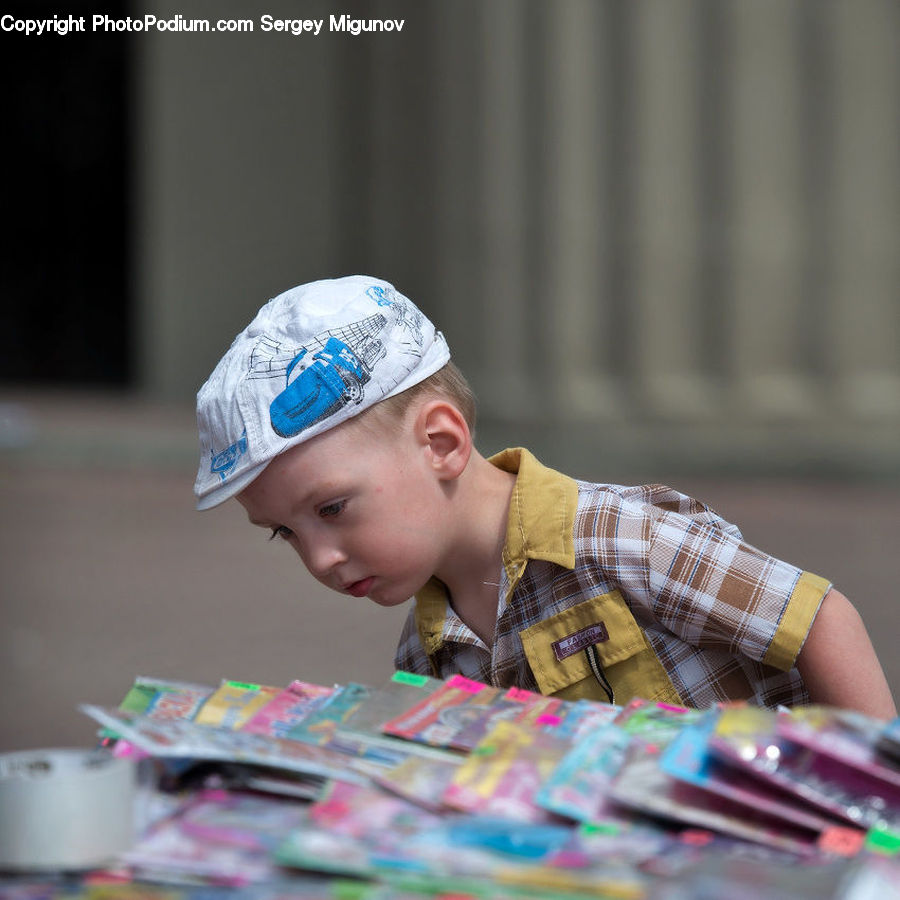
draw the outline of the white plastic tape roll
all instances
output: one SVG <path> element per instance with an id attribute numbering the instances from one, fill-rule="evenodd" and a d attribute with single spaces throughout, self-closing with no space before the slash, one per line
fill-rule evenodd
<path id="1" fill-rule="evenodd" d="M 0 870 L 76 870 L 101 866 L 132 845 L 134 828 L 135 769 L 131 761 L 113 757 L 104 750 L 54 749 L 0 754 Z"/>

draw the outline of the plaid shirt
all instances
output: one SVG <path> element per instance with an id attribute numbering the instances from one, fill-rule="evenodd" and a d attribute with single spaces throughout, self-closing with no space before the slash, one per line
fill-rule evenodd
<path id="1" fill-rule="evenodd" d="M 396 668 L 445 678 L 455 673 L 498 687 L 515 686 L 544 693 L 608 699 L 579 652 L 594 645 L 612 681 L 637 659 L 637 670 L 627 674 L 625 696 L 616 689 L 615 703 L 625 702 L 634 694 L 649 699 L 679 699 L 687 706 L 704 707 L 719 701 L 742 699 L 768 707 L 809 703 L 809 696 L 794 663 L 830 583 L 772 557 L 743 542 L 740 531 L 700 502 L 662 485 L 627 487 L 576 481 L 541 465 L 527 450 L 507 450 L 490 460 L 500 468 L 518 474 L 510 508 L 493 647 L 489 647 L 454 613 L 442 584 L 434 578 L 418 593 L 397 648 Z M 663 674 L 647 682 L 649 669 L 660 664 Z M 660 678 L 674 689 L 674 695 L 657 690 Z M 570 687 L 587 676 L 582 688 Z"/>

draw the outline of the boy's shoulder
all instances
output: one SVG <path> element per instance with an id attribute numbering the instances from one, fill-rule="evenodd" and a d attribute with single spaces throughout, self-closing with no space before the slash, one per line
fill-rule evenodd
<path id="1" fill-rule="evenodd" d="M 652 483 L 633 485 L 576 480 L 578 491 L 578 504 L 580 515 L 595 514 L 601 511 L 623 517 L 648 519 L 652 521 L 665 520 L 671 523 L 677 520 L 688 520 L 695 525 L 710 526 L 741 539 L 741 533 L 738 527 L 724 518 L 708 504 L 692 496 L 662 483 Z"/>

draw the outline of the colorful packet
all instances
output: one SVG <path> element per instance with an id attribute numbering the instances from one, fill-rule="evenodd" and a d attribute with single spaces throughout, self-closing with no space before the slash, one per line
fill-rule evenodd
<path id="1" fill-rule="evenodd" d="M 385 737 L 381 727 L 387 722 L 429 697 L 443 685 L 443 681 L 427 676 L 398 671 L 384 684 L 376 689 L 370 689 L 365 699 L 346 719 L 339 728 L 341 734 L 369 737 Z"/>
<path id="2" fill-rule="evenodd" d="M 501 720 L 488 733 L 461 765 L 443 796 L 445 805 L 467 812 L 490 815 L 534 823 L 553 821 L 554 817 L 536 803 L 535 798 L 538 791 L 568 750 L 569 745 L 547 732 Z"/>
<path id="3" fill-rule="evenodd" d="M 185 833 L 206 839 L 213 843 L 269 851 L 277 847 L 287 831 L 299 825 L 305 819 L 308 807 L 306 803 L 241 792 L 205 789 L 194 793 L 178 816 Z"/>
<path id="4" fill-rule="evenodd" d="M 122 860 L 148 876 L 166 874 L 169 880 L 177 876 L 183 879 L 201 878 L 225 885 L 239 885 L 273 880 L 277 872 L 269 856 L 280 842 L 284 833 L 300 825 L 304 820 L 306 805 L 295 802 L 232 792 L 206 790 L 190 796 L 174 816 L 155 826 L 137 841 L 134 847 L 122 856 Z"/>
<path id="5" fill-rule="evenodd" d="M 882 760 L 875 749 L 884 724 L 854 711 L 818 706 L 794 708 L 789 713 L 776 718 L 776 733 L 789 740 L 895 786 L 900 787 L 900 769 Z"/>
<path id="6" fill-rule="evenodd" d="M 366 696 L 336 729 L 330 743 L 334 748 L 358 758 L 357 767 L 375 776 L 395 768 L 411 756 L 428 757 L 441 760 L 456 756 L 445 749 L 410 742 L 383 732 L 382 727 L 385 722 L 408 709 L 433 693 L 444 684 L 440 679 L 399 671 L 379 689 L 370 689 Z"/>
<path id="7" fill-rule="evenodd" d="M 142 750 L 162 759 L 215 760 L 252 764 L 302 773 L 323 778 L 332 778 L 360 783 L 367 779 L 346 766 L 346 757 L 328 748 L 231 729 L 213 727 L 178 719 L 167 720 L 89 705 L 80 705 L 81 711 Z"/>
<path id="8" fill-rule="evenodd" d="M 718 761 L 709 751 L 708 742 L 718 715 L 712 712 L 704 721 L 682 729 L 662 752 L 659 768 L 667 775 L 749 808 L 763 811 L 774 818 L 821 834 L 835 824 L 814 810 L 798 804 L 790 796 L 768 786 L 763 781 L 745 778 L 741 772 Z"/>
<path id="9" fill-rule="evenodd" d="M 118 708 L 125 711 L 141 714 L 145 713 L 150 703 L 156 696 L 160 689 L 164 689 L 162 680 L 148 679 L 139 675 L 120 703 Z M 212 687 L 208 693 L 212 693 Z"/>
<path id="10" fill-rule="evenodd" d="M 160 718 L 183 718 L 192 719 L 202 704 L 214 691 L 212 687 L 184 682 L 138 676 L 119 706 L 121 710 L 144 714 L 148 714 Z"/>
<path id="11" fill-rule="evenodd" d="M 498 898 L 558 896 L 555 891 L 535 893 L 535 886 L 557 884 L 588 889 L 587 896 L 644 897 L 644 893 L 610 891 L 606 877 L 614 867 L 607 864 L 575 873 L 561 863 L 555 870 L 544 864 L 562 851 L 572 832 L 567 826 L 541 825 L 478 816 L 432 815 L 397 798 L 391 798 L 375 790 L 337 785 L 318 803 L 311 807 L 308 822 L 290 834 L 276 856 L 283 865 L 383 879 L 389 884 L 385 896 Z M 503 888 L 500 883 L 526 886 L 523 892 Z"/>
<path id="12" fill-rule="evenodd" d="M 354 837 L 379 836 L 390 829 L 394 840 L 404 840 L 426 827 L 432 827 L 440 823 L 440 818 L 419 808 L 400 797 L 382 791 L 375 787 L 336 782 L 330 782 L 322 797 L 308 808 L 307 820 L 332 832 Z"/>
<path id="13" fill-rule="evenodd" d="M 494 700 L 499 693 L 499 689 L 491 687 L 456 674 L 436 690 L 404 713 L 386 722 L 382 727 L 382 732 L 412 741 L 446 748 L 450 747 L 453 739 L 468 724 L 477 719 Z"/>
<path id="14" fill-rule="evenodd" d="M 496 723 L 502 720 L 538 727 L 540 726 L 555 727 L 560 720 L 557 711 L 563 703 L 560 699 L 546 696 L 515 687 L 511 687 L 504 692 L 494 696 L 490 703 L 479 712 L 453 736 L 448 740 L 448 747 L 469 753 Z"/>
<path id="15" fill-rule="evenodd" d="M 287 731 L 285 736 L 289 739 L 315 745 L 324 746 L 332 741 L 338 729 L 358 708 L 367 698 L 372 689 L 364 684 L 350 683 L 336 688 L 333 693 L 299 722 Z"/>
<path id="16" fill-rule="evenodd" d="M 623 807 L 661 817 L 690 826 L 707 829 L 812 858 L 818 854 L 816 833 L 784 823 L 756 810 L 745 807 L 672 778 L 662 771 L 659 765 L 659 750 L 656 746 L 632 742 L 622 766 L 611 787 L 610 797 Z"/>
<path id="17" fill-rule="evenodd" d="M 417 861 L 414 844 L 420 834 L 440 827 L 440 818 L 400 798 L 371 787 L 350 785 L 334 782 L 328 786 L 321 799 L 309 807 L 306 823 L 292 830 L 277 851 L 276 859 L 282 865 L 324 872 L 361 876 L 374 876 L 381 870 L 397 870 L 403 872 L 428 872 L 428 865 Z"/>
<path id="18" fill-rule="evenodd" d="M 253 714 L 242 727 L 243 731 L 279 737 L 286 737 L 289 731 L 334 693 L 335 688 L 295 680 L 283 690 Z"/>
<path id="19" fill-rule="evenodd" d="M 464 758 L 460 756 L 440 759 L 415 755 L 408 757 L 397 765 L 373 776 L 373 780 L 383 788 L 431 811 L 439 811 L 446 809 L 442 797 L 453 780 Z"/>
<path id="20" fill-rule="evenodd" d="M 255 713 L 280 693 L 281 689 L 276 687 L 227 680 L 223 680 L 220 685 L 201 707 L 194 719 L 198 724 L 215 726 L 222 728 L 240 729 Z"/>
<path id="21" fill-rule="evenodd" d="M 138 676 L 120 704 L 119 710 L 149 715 L 161 719 L 193 719 L 199 709 L 205 701 L 214 691 L 212 687 L 143 676 Z M 114 741 L 113 754 L 118 757 L 138 758 L 143 755 L 139 749 L 122 740 L 111 729 L 101 729 L 101 737 L 106 741 Z"/>
<path id="22" fill-rule="evenodd" d="M 628 734 L 638 738 L 647 743 L 664 745 L 685 726 L 700 720 L 705 713 L 700 710 L 687 708 L 664 703 L 655 703 L 639 698 L 634 698 L 616 715 L 613 722 Z"/>
<path id="23" fill-rule="evenodd" d="M 597 822 L 601 820 L 617 818 L 617 809 L 609 800 L 611 785 L 623 762 L 630 738 L 624 730 L 610 723 L 586 734 L 572 746 L 538 791 L 535 799 L 538 804 L 549 811 L 583 822 Z"/>
<path id="24" fill-rule="evenodd" d="M 546 727 L 552 728 L 554 734 L 560 738 L 567 739 L 574 743 L 587 733 L 611 723 L 622 710 L 622 706 L 582 699 L 575 701 L 562 701 L 561 705 L 554 710 L 553 714 L 559 721 L 547 720 Z"/>
<path id="25" fill-rule="evenodd" d="M 870 772 L 854 768 L 834 758 L 779 736 L 775 712 L 746 708 L 724 709 L 709 739 L 709 750 L 720 760 L 764 780 L 815 807 L 859 828 L 900 827 L 900 788 L 879 778 Z"/>

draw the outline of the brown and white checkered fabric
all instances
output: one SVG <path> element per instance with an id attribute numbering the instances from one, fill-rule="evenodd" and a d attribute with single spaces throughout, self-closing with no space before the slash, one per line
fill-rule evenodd
<path id="1" fill-rule="evenodd" d="M 719 701 L 742 699 L 768 707 L 809 703 L 809 696 L 793 664 L 829 583 L 744 543 L 740 531 L 702 503 L 663 485 L 625 486 L 576 482 L 577 506 L 569 515 L 559 515 L 574 481 L 541 465 L 527 450 L 507 450 L 491 460 L 500 467 L 518 473 L 508 529 L 504 569 L 499 574 L 498 616 L 493 647 L 488 648 L 443 601 L 443 586 L 434 580 L 420 593 L 399 641 L 395 663 L 398 669 L 447 677 L 456 673 L 496 686 L 538 689 L 519 636 L 521 631 L 590 597 L 618 590 L 685 704 L 702 708 Z M 429 659 L 420 641 L 417 617 L 440 636 Z M 574 549 L 574 565 L 559 564 L 561 543 Z"/>

